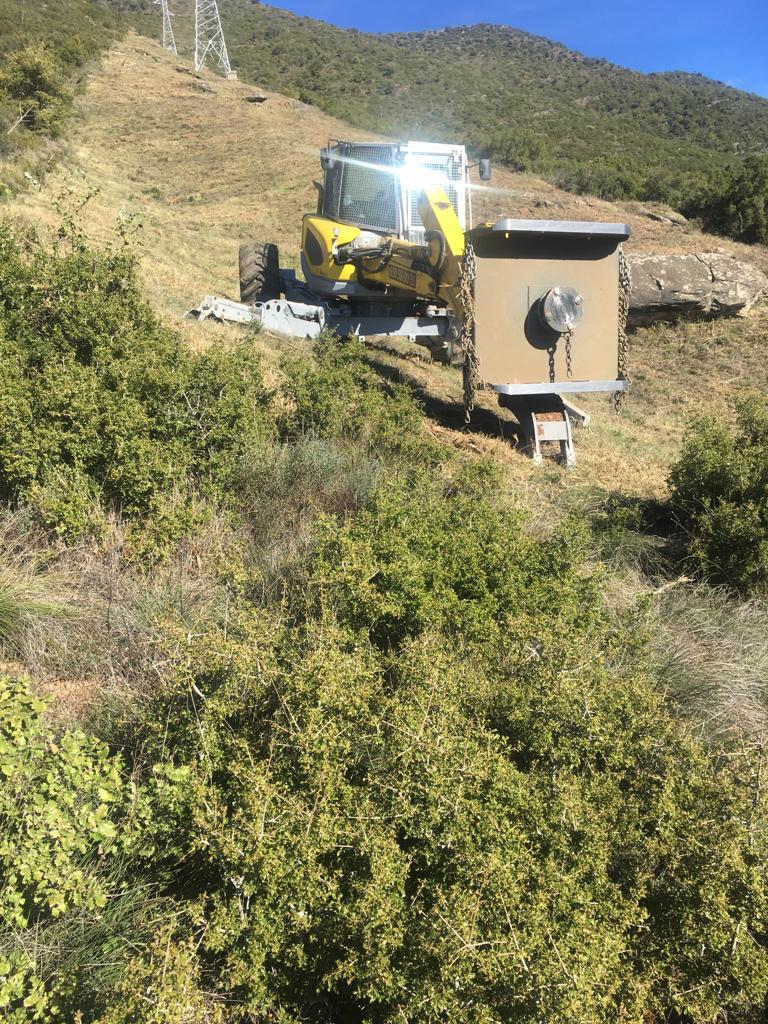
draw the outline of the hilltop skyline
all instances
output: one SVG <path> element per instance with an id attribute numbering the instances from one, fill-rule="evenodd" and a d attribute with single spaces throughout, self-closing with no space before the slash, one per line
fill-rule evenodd
<path id="1" fill-rule="evenodd" d="M 745 91 L 768 97 L 768 61 L 765 55 L 765 41 L 768 36 L 768 5 L 760 0 L 735 0 L 727 6 L 713 0 L 679 0 L 673 6 L 664 0 L 650 0 L 643 6 L 609 3 L 604 0 L 582 0 L 575 18 L 573 4 L 557 0 L 478 0 L 470 6 L 455 0 L 413 6 L 409 0 L 392 0 L 384 6 L 340 5 L 333 0 L 281 0 L 276 4 L 297 14 L 317 18 L 339 26 L 373 32 L 418 31 L 485 22 L 506 25 L 549 38 L 587 55 L 645 72 L 680 71 L 699 73 Z"/>

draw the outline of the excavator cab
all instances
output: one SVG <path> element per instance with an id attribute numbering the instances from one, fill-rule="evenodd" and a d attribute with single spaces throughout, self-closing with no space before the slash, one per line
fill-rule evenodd
<path id="1" fill-rule="evenodd" d="M 379 236 L 422 246 L 428 244 L 427 231 L 421 213 L 425 187 L 439 186 L 445 192 L 463 233 L 472 221 L 468 158 L 464 146 L 417 142 L 395 144 L 333 141 L 321 151 L 320 160 L 325 179 L 318 186 L 317 213 L 305 215 L 303 223 L 301 265 L 305 279 L 312 289 L 330 299 L 353 298 L 357 301 L 381 299 L 380 289 L 361 279 L 353 262 L 341 266 L 332 255 L 358 238 L 361 245 L 375 246 Z M 390 282 L 389 297 L 397 301 L 397 282 Z M 408 289 L 408 301 L 413 305 L 413 291 Z M 484 161 L 483 172 L 489 176 L 488 162 Z"/>
<path id="2" fill-rule="evenodd" d="M 415 142 L 395 144 L 332 141 L 320 154 L 324 178 L 317 212 L 325 217 L 415 242 L 423 242 L 424 228 L 419 211 L 419 204 L 425 183 L 441 185 L 448 195 L 463 231 L 471 221 L 471 194 L 469 184 L 469 167 L 465 147 Z"/>

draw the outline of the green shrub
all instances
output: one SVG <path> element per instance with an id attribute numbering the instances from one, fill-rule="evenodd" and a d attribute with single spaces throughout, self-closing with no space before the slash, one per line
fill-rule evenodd
<path id="1" fill-rule="evenodd" d="M 340 338 L 332 332 L 325 332 L 314 346 L 314 359 L 292 358 L 284 360 L 285 381 L 282 389 L 292 409 L 283 428 L 289 438 L 305 435 L 326 439 L 332 438 L 353 441 L 377 454 L 399 454 L 435 460 L 439 458 L 437 450 L 422 437 L 420 409 L 406 385 L 384 381 L 367 362 L 365 345 L 356 337 Z"/>
<path id="2" fill-rule="evenodd" d="M 60 133 L 64 119 L 71 110 L 73 93 L 83 80 L 81 68 L 100 54 L 126 27 L 121 15 L 114 10 L 114 5 L 86 0 L 49 0 L 40 6 L 8 0 L 0 0 L 0 201 L 26 189 L 30 180 L 42 180 L 56 161 L 60 148 L 45 140 Z"/>
<path id="3" fill-rule="evenodd" d="M 80 985 L 87 990 L 96 980 L 91 976 L 115 956 L 120 934 L 98 924 L 100 919 L 109 921 L 115 907 L 125 909 L 124 880 L 116 881 L 115 870 L 137 837 L 130 818 L 136 791 L 124 775 L 120 760 L 109 755 L 105 745 L 76 731 L 54 736 L 43 721 L 44 703 L 32 696 L 25 683 L 4 677 L 0 681 L 0 866 L 4 884 L 0 893 L 0 1007 L 9 1021 L 68 1019 L 62 1007 Z"/>
<path id="4" fill-rule="evenodd" d="M 50 131 L 58 125 L 71 99 L 71 95 L 64 82 L 63 70 L 54 53 L 46 46 L 38 44 L 10 54 L 5 59 L 5 66 L 0 75 L 0 98 L 4 98 L 12 104 L 14 122 L 20 118 L 20 125 L 32 131 Z"/>
<path id="5" fill-rule="evenodd" d="M 706 188 L 688 203 L 688 211 L 700 218 L 705 229 L 748 243 L 768 243 L 768 156 L 755 156 L 747 158 L 738 165 L 724 169 L 712 178 Z"/>
<path id="6" fill-rule="evenodd" d="M 557 183 L 559 187 L 581 194 L 592 194 L 604 199 L 615 200 L 638 197 L 645 191 L 646 169 L 641 165 L 625 158 L 607 158 L 603 157 L 583 164 L 573 166 L 558 176 Z"/>
<path id="7" fill-rule="evenodd" d="M 258 359 L 246 341 L 233 350 L 216 350 L 200 355 L 188 351 L 176 334 L 163 327 L 140 297 L 132 256 L 125 249 L 96 251 L 77 238 L 51 252 L 40 249 L 30 258 L 23 258 L 20 244 L 6 228 L 0 231 L 0 358 L 5 369 L 0 384 L 0 499 L 31 502 L 49 527 L 70 536 L 89 528 L 99 504 L 133 518 L 160 512 L 169 492 L 192 484 L 216 497 L 233 482 L 243 462 L 273 431 Z"/>
<path id="8" fill-rule="evenodd" d="M 351 492 L 367 493 L 367 482 L 380 458 L 426 463 L 439 461 L 438 448 L 423 437 L 419 409 L 407 387 L 386 382 L 369 366 L 360 340 L 323 336 L 313 356 L 284 361 L 283 414 L 272 411 L 258 359 L 247 339 L 232 349 L 213 349 L 196 355 L 156 319 L 139 294 L 133 258 L 126 248 L 95 250 L 73 233 L 51 252 L 38 248 L 30 257 L 8 229 L 0 229 L 0 354 L 5 370 L 0 386 L 0 499 L 27 503 L 47 527 L 66 537 L 99 531 L 105 508 L 146 524 L 155 537 L 148 546 L 164 550 L 198 520 L 178 497 L 189 489 L 263 515 L 270 493 L 293 491 L 292 505 L 341 508 L 357 501 Z M 277 482 L 281 471 L 294 477 Z M 282 433 L 283 450 L 274 447 Z"/>
<path id="9" fill-rule="evenodd" d="M 514 616 L 519 628 L 527 620 L 534 622 L 556 607 L 561 615 L 591 616 L 594 606 L 591 580 L 573 580 L 573 537 L 563 537 L 541 546 L 521 531 L 521 514 L 501 500 L 497 502 L 459 491 L 447 496 L 424 475 L 408 486 L 392 484 L 375 492 L 367 508 L 341 527 L 329 520 L 316 555 L 315 571 L 309 589 L 315 588 L 320 606 L 329 603 L 356 636 L 368 637 L 385 648 L 437 627 L 493 651 Z M 555 581 L 560 581 L 560 592 L 555 593 Z"/>
<path id="10" fill-rule="evenodd" d="M 28 5 L 22 9 L 14 2 L 4 0 L 0 6 L 0 57 L 4 63 L 10 54 L 23 50 L 32 39 L 40 44 L 70 71 L 95 57 L 102 48 L 106 48 L 126 27 L 124 20 L 112 5 L 95 4 L 90 0 L 48 0 L 44 9 Z"/>
<path id="11" fill-rule="evenodd" d="M 495 158 L 514 170 L 542 173 L 550 169 L 551 159 L 547 140 L 529 130 L 512 130 L 503 126 L 493 131 L 486 143 L 486 148 Z"/>
<path id="12" fill-rule="evenodd" d="M 693 423 L 685 441 L 681 455 L 670 476 L 672 500 L 689 535 L 689 551 L 695 562 L 708 577 L 745 593 L 765 594 L 768 590 L 768 416 L 762 401 L 756 398 L 742 405 L 734 422 L 709 418 Z"/>
<path id="13" fill-rule="evenodd" d="M 599 581 L 584 574 L 572 538 L 537 542 L 525 536 L 515 515 L 492 499 L 460 489 L 449 493 L 422 479 L 376 491 L 363 514 L 344 523 L 327 521 L 303 595 L 287 608 L 244 607 L 227 625 L 190 641 L 179 636 L 178 683 L 147 709 L 142 744 L 188 769 L 188 793 L 179 823 L 174 890 L 187 903 L 186 928 L 198 937 L 210 989 L 229 1009 L 232 1020 L 491 1021 L 715 1020 L 758 1011 L 768 991 L 768 959 L 762 937 L 766 911 L 764 798 L 746 762 L 716 758 L 685 736 L 642 671 L 637 638 L 612 626 L 602 609 Z"/>
<path id="14" fill-rule="evenodd" d="M 210 997 L 203 988 L 200 965 L 194 941 L 178 942 L 171 928 L 160 931 L 145 957 L 134 957 L 127 966 L 124 975 L 109 995 L 110 1008 L 98 1020 L 97 1024 L 220 1024 L 224 1019 L 225 1009 L 221 1002 Z"/>

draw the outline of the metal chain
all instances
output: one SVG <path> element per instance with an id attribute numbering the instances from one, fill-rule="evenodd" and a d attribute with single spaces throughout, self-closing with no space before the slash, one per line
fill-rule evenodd
<path id="1" fill-rule="evenodd" d="M 569 328 L 563 335 L 565 342 L 566 365 L 567 375 L 568 378 L 573 378 L 573 372 L 572 349 L 573 330 Z"/>
<path id="2" fill-rule="evenodd" d="M 476 264 L 474 251 L 471 242 L 467 241 L 461 268 L 459 288 L 463 311 L 463 318 L 460 343 L 464 353 L 463 374 L 464 422 L 469 424 L 475 401 L 475 395 L 482 382 L 480 377 L 475 338 L 474 284 L 476 273 Z"/>
<path id="3" fill-rule="evenodd" d="M 459 287 L 463 310 L 463 320 L 460 342 L 464 353 L 463 376 L 463 389 L 465 422 L 469 423 L 475 403 L 475 395 L 482 383 L 476 349 L 475 338 L 474 285 L 476 273 L 475 255 L 471 243 L 467 242 L 463 259 Z M 621 245 L 619 251 L 618 363 L 618 378 L 630 384 L 629 367 L 629 345 L 626 331 L 631 291 L 631 279 L 628 261 Z M 564 333 L 567 377 L 573 378 L 573 365 L 572 348 L 573 332 L 570 330 Z M 550 382 L 555 382 L 555 347 L 548 348 Z M 617 391 L 614 396 L 614 404 L 617 411 L 621 408 L 625 392 Z"/>
<path id="4" fill-rule="evenodd" d="M 629 374 L 629 344 L 626 331 L 631 293 L 631 276 L 628 262 L 622 245 L 619 245 L 619 283 L 618 332 L 618 379 L 626 381 L 628 385 L 631 381 Z M 619 412 L 623 403 L 625 391 L 616 391 L 614 395 L 614 409 Z"/>

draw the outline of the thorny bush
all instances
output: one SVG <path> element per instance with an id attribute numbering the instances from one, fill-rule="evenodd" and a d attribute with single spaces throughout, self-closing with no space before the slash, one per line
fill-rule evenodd
<path id="1" fill-rule="evenodd" d="M 671 472 L 672 499 L 689 534 L 689 551 L 695 562 L 707 577 L 743 593 L 761 595 L 768 593 L 768 416 L 762 401 L 756 398 L 742 404 L 733 424 L 719 418 L 709 418 L 695 423 L 688 434 L 679 460 Z"/>
<path id="2" fill-rule="evenodd" d="M 177 684 L 146 712 L 142 743 L 189 770 L 189 786 L 178 824 L 183 868 L 173 871 L 186 922 L 176 941 L 199 935 L 199 956 L 212 1006 L 228 1005 L 231 1019 L 297 1021 L 573 1021 L 750 1019 L 768 993 L 768 962 L 763 935 L 766 910 L 764 797 L 747 760 L 721 760 L 685 735 L 644 672 L 640 637 L 615 626 L 602 608 L 599 577 L 582 572 L 576 537 L 533 541 L 499 500 L 417 479 L 375 490 L 363 512 L 343 523 L 327 519 L 305 587 L 290 609 L 241 604 L 238 618 L 182 647 Z"/>
<path id="3" fill-rule="evenodd" d="M 493 1022 L 758 1021 L 768 996 L 766 799 L 759 758 L 702 746 L 674 718 L 647 671 L 642 631 L 606 611 L 601 574 L 587 569 L 577 530 L 535 540 L 487 467 L 452 465 L 424 438 L 413 397 L 375 375 L 358 343 L 323 337 L 314 355 L 285 362 L 281 401 L 271 404 L 250 348 L 192 356 L 140 300 L 126 251 L 94 252 L 76 238 L 58 252 L 27 255 L 7 232 L 0 236 L 0 354 L 8 367 L 0 391 L 0 463 L 7 500 L 28 502 L 64 536 L 86 529 L 90 501 L 158 529 L 181 482 L 198 501 L 229 504 L 235 517 L 312 522 L 300 562 L 274 584 L 286 561 L 257 559 L 247 542 L 217 555 L 227 605 L 194 625 L 169 616 L 155 642 L 164 666 L 110 730 L 112 752 L 92 736 L 57 730 L 19 683 L 3 684 L 0 767 L 5 772 L 0 853 L 6 874 L 0 934 L 0 996 L 14 1019 L 81 1020 L 102 1024 L 202 1022 L 489 1024 Z M 316 486 L 325 466 L 334 466 L 334 486 Z"/>
<path id="4" fill-rule="evenodd" d="M 223 493 L 251 451 L 273 432 L 258 359 L 248 345 L 195 355 L 156 318 L 139 294 L 133 257 L 125 248 L 102 251 L 89 248 L 77 235 L 51 252 L 40 247 L 26 257 L 19 241 L 6 229 L 0 229 L 0 424 L 0 499 L 31 503 L 56 533 L 72 536 L 91 527 L 97 505 L 115 509 L 128 518 L 161 514 L 168 493 L 190 485 L 216 496 Z"/>

